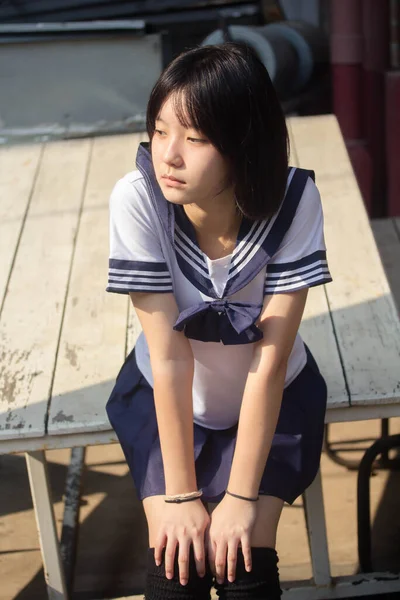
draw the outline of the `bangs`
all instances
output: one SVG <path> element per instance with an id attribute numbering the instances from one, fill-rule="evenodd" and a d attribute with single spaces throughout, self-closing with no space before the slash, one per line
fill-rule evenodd
<path id="1" fill-rule="evenodd" d="M 217 97 L 219 90 L 205 84 L 204 75 L 196 69 L 191 74 L 187 73 L 184 81 L 177 81 L 175 77 L 171 81 L 167 81 L 154 90 L 148 104 L 147 113 L 147 132 L 151 141 L 154 134 L 155 124 L 165 102 L 170 99 L 175 114 L 181 126 L 187 129 L 193 129 L 205 135 L 209 140 L 220 152 L 224 153 L 223 137 L 220 133 L 220 128 L 226 109 L 221 111 L 217 109 L 219 103 Z"/>
<path id="2" fill-rule="evenodd" d="M 193 128 L 195 130 L 204 132 L 204 130 L 208 128 L 206 123 L 204 121 L 204 116 L 200 110 L 201 102 L 199 102 L 199 96 L 197 92 L 196 87 L 192 82 L 188 83 L 179 90 L 174 92 L 170 96 L 175 114 L 180 124 L 187 129 Z"/>

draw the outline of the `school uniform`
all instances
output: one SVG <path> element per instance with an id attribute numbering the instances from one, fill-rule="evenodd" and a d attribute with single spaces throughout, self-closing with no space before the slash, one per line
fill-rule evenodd
<path id="1" fill-rule="evenodd" d="M 255 342 L 262 338 L 262 332 L 256 325 L 265 295 L 288 292 L 331 282 L 326 258 L 322 207 L 313 172 L 289 167 L 285 197 L 278 211 L 270 219 L 254 221 L 243 218 L 234 252 L 229 256 L 214 260 L 209 259 L 198 246 L 194 229 L 183 208 L 166 200 L 156 180 L 148 143 L 140 143 L 137 155 L 137 170 L 126 175 L 115 186 L 110 198 L 110 250 L 108 291 L 118 293 L 140 292 L 173 293 L 180 312 L 174 328 L 188 336 L 194 356 L 193 398 L 194 448 L 197 481 L 206 501 L 219 501 L 226 490 L 235 446 L 239 413 Z M 325 382 L 310 351 L 298 333 L 288 362 L 280 416 L 260 486 L 260 494 L 274 495 L 291 504 L 310 484 L 318 471 L 322 442 L 327 393 Z M 165 493 L 165 483 L 153 394 L 153 380 L 148 349 L 143 331 L 120 371 L 106 407 L 108 416 L 121 444 L 140 499 Z"/>

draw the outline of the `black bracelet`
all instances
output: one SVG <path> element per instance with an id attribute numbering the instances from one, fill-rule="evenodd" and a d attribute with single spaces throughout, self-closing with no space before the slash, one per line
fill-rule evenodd
<path id="1" fill-rule="evenodd" d="M 188 502 L 200 499 L 201 498 L 200 496 L 196 496 L 196 497 L 187 498 L 183 499 L 180 498 L 168 500 L 166 499 L 163 500 L 167 503 L 175 503 L 179 504 L 184 502 Z"/>
<path id="2" fill-rule="evenodd" d="M 226 494 L 227 494 L 236 498 L 241 499 L 247 501 L 255 502 L 258 501 L 259 497 L 258 495 L 256 498 L 254 498 L 246 497 L 232 493 L 227 490 L 226 489 Z"/>

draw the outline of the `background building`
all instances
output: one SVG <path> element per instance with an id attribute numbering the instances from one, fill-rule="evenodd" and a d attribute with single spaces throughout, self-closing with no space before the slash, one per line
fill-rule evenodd
<path id="1" fill-rule="evenodd" d="M 57 0 L 21 0 L 0 2 L 0 140 L 6 144 L 31 138 L 66 137 L 143 130 L 146 104 L 149 92 L 161 69 L 183 50 L 201 43 L 217 43 L 226 39 L 241 40 L 255 47 L 270 73 L 287 114 L 307 115 L 334 112 L 338 118 L 366 206 L 371 217 L 400 215 L 400 147 L 400 61 L 399 40 L 400 0 L 208 0 Z"/>

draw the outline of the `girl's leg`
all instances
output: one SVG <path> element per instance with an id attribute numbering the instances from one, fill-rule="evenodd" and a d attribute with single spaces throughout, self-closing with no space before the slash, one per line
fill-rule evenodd
<path id="1" fill-rule="evenodd" d="M 148 526 L 149 542 L 149 547 L 154 547 L 156 539 L 157 532 L 160 524 L 160 516 L 164 507 L 164 501 L 163 496 L 154 496 L 148 497 L 143 500 L 143 506 Z"/>
<path id="2" fill-rule="evenodd" d="M 253 531 L 251 541 L 252 547 L 264 547 L 275 548 L 276 542 L 277 530 L 284 503 L 281 499 L 271 496 L 260 495 L 259 497 L 257 511 L 257 517 Z"/>
<path id="3" fill-rule="evenodd" d="M 178 561 L 176 555 L 174 565 L 174 577 L 169 580 L 165 574 L 164 561 L 160 566 L 156 566 L 154 558 L 154 548 L 160 524 L 160 516 L 164 507 L 164 496 L 153 496 L 143 499 L 143 505 L 148 525 L 149 537 L 149 544 L 145 596 L 146 600 L 209 600 L 212 581 L 212 575 L 209 567 L 208 560 L 206 560 L 206 574 L 202 579 L 197 573 L 193 550 L 191 549 L 189 557 L 189 582 L 184 586 L 179 583 L 178 569 Z"/>
<path id="4" fill-rule="evenodd" d="M 281 596 L 281 591 L 279 583 L 278 558 L 275 548 L 276 542 L 277 529 L 284 502 L 280 499 L 270 496 L 260 496 L 258 503 L 258 512 L 251 539 L 252 553 L 252 571 L 246 572 L 244 565 L 243 556 L 240 550 L 238 552 L 235 582 L 230 583 L 226 577 L 223 584 L 214 583 L 220 600 L 278 600 Z"/>

